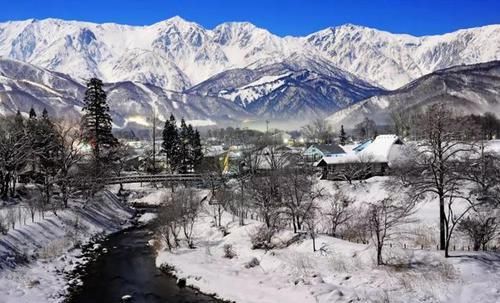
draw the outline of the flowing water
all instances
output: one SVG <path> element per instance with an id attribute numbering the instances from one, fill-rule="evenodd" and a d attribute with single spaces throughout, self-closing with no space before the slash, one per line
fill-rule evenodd
<path id="1" fill-rule="evenodd" d="M 82 277 L 83 285 L 80 290 L 72 295 L 69 302 L 74 303 L 111 303 L 128 302 L 139 303 L 146 302 L 150 303 L 161 302 L 176 303 L 199 302 L 222 302 L 209 296 L 202 294 L 192 288 L 178 288 L 176 279 L 160 271 L 155 265 L 155 254 L 152 248 L 147 245 L 147 241 L 151 238 L 149 228 L 143 227 L 118 233 L 109 237 L 102 245 L 108 252 L 102 254 L 93 262 L 88 265 L 85 275 Z M 122 298 L 127 295 L 132 297 L 127 301 L 123 301 Z"/>

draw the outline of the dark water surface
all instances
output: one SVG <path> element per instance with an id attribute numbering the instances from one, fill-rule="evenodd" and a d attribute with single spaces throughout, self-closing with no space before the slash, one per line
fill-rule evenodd
<path id="1" fill-rule="evenodd" d="M 124 295 L 132 296 L 131 302 L 135 303 L 152 302 L 184 303 L 191 302 L 222 302 L 189 288 L 178 288 L 176 279 L 161 272 L 155 265 L 155 255 L 152 248 L 147 246 L 147 242 L 151 237 L 147 228 L 137 228 L 110 236 L 102 245 L 109 251 L 101 255 L 87 267 L 86 274 L 82 277 L 83 285 L 77 293 L 73 294 L 69 302 L 74 303 L 120 303 Z"/>

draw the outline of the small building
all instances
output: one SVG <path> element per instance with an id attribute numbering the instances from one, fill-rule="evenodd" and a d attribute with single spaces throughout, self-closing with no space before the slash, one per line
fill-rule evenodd
<path id="1" fill-rule="evenodd" d="M 397 135 L 379 135 L 373 140 L 366 141 L 353 148 L 351 152 L 346 153 L 342 155 L 326 156 L 313 165 L 323 168 L 323 178 L 333 180 L 348 180 L 363 179 L 375 176 L 386 175 L 390 173 L 391 160 L 399 156 L 403 142 Z"/>
<path id="2" fill-rule="evenodd" d="M 345 155 L 345 152 L 343 148 L 336 144 L 313 144 L 306 149 L 303 154 L 306 162 L 315 162 L 325 157 L 335 157 Z"/>

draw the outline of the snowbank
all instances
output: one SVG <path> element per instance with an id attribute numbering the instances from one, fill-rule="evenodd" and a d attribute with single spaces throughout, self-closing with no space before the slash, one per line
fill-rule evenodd
<path id="1" fill-rule="evenodd" d="M 203 213 L 195 225 L 196 249 L 181 248 L 172 252 L 165 251 L 159 252 L 156 262 L 158 267 L 167 264 L 174 267 L 174 273 L 180 278 L 186 278 L 188 284 L 199 288 L 206 293 L 215 293 L 221 298 L 243 303 L 266 303 L 285 302 L 289 303 L 328 302 L 478 302 L 490 303 L 500 302 L 500 253 L 453 252 L 461 257 L 445 259 L 442 252 L 431 249 L 403 249 L 399 246 L 385 247 L 384 257 L 392 266 L 375 266 L 375 248 L 370 244 L 358 244 L 323 235 L 319 236 L 316 241 L 318 251 L 312 252 L 312 241 L 308 238 L 286 247 L 269 251 L 251 249 L 250 236 L 261 223 L 249 220 L 242 228 L 226 213 L 223 222 L 230 234 L 224 237 L 218 228 L 214 227 L 211 216 Z M 384 183 L 388 178 L 376 177 L 364 183 L 330 182 L 319 183 L 333 193 L 340 188 L 345 189 L 358 204 L 375 201 L 382 198 L 387 194 Z M 436 204 L 430 200 L 423 202 L 415 216 L 437 228 Z M 224 257 L 224 245 L 231 245 L 237 257 L 230 259 Z M 275 240 L 284 243 L 293 235 L 290 231 L 285 231 Z M 249 268 L 248 263 L 255 257 L 259 265 Z"/>
<path id="2" fill-rule="evenodd" d="M 20 226 L 14 230 L 10 230 L 6 236 L 0 236 L 0 302 L 4 303 L 15 302 L 58 302 L 62 300 L 67 288 L 64 274 L 70 272 L 77 266 L 88 261 L 80 258 L 81 251 L 77 249 L 70 250 L 75 244 L 88 242 L 91 237 L 113 233 L 130 226 L 130 220 L 134 215 L 134 211 L 123 204 L 109 191 L 95 197 L 95 201 L 85 204 L 83 202 L 73 201 L 70 208 L 57 212 L 57 216 L 52 213 L 47 213 L 44 219 L 34 223 Z M 20 264 L 21 259 L 29 262 Z"/>

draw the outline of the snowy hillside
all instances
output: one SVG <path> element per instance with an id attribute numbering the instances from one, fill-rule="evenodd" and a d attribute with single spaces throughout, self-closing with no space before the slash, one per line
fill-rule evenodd
<path id="1" fill-rule="evenodd" d="M 422 77 L 399 89 L 386 94 L 371 97 L 333 114 L 326 119 L 333 125 L 346 125 L 353 127 L 367 117 L 380 124 L 387 124 L 391 122 L 390 115 L 392 111 L 404 112 L 412 109 L 419 108 L 438 102 L 450 103 L 457 112 L 480 114 L 487 112 L 499 113 L 500 107 L 500 61 L 493 62 L 455 67 L 438 71 Z"/>
<path id="2" fill-rule="evenodd" d="M 207 293 L 215 293 L 221 298 L 242 303 L 268 303 L 283 302 L 298 303 L 363 302 L 368 303 L 391 302 L 404 303 L 479 302 L 496 303 L 500 298 L 498 279 L 500 278 L 499 256 L 498 252 L 470 252 L 460 248 L 469 244 L 455 239 L 454 245 L 460 249 L 451 253 L 458 258 L 445 259 L 442 251 L 436 250 L 438 224 L 437 201 L 430 197 L 420 202 L 410 223 L 397 227 L 398 231 L 384 249 L 386 258 L 395 264 L 384 266 L 376 266 L 375 247 L 373 243 L 352 242 L 329 236 L 324 233 L 318 234 L 316 239 L 317 251 L 313 252 L 312 239 L 304 233 L 302 238 L 287 229 L 276 234 L 273 238 L 274 247 L 268 250 L 252 248 L 252 237 L 263 223 L 247 218 L 244 226 L 240 226 L 230 213 L 224 213 L 222 225 L 227 234 L 223 234 L 214 224 L 210 206 L 200 216 L 195 225 L 195 249 L 182 247 L 170 252 L 166 250 L 160 252 L 156 260 L 157 266 L 172 266 L 177 277 L 186 279 L 188 285 L 193 285 Z M 358 183 L 319 181 L 318 186 L 324 189 L 325 197 L 319 204 L 322 210 L 326 213 L 335 193 L 342 191 L 352 199 L 353 210 L 369 201 L 376 201 L 389 195 L 385 183 L 391 180 L 386 177 L 376 177 Z M 318 224 L 328 226 L 330 218 L 325 214 L 321 214 Z M 232 257 L 227 256 L 227 247 L 231 247 Z M 402 190 L 391 195 L 404 195 Z M 150 195 L 151 201 L 157 197 Z"/>
<path id="3" fill-rule="evenodd" d="M 250 116 L 246 111 L 232 102 L 217 97 L 204 97 L 169 91 L 154 85 L 127 81 L 105 84 L 104 88 L 107 92 L 113 121 L 116 127 L 122 127 L 129 126 L 134 127 L 147 126 L 154 109 L 160 120 L 164 120 L 172 113 L 178 117 L 184 117 L 189 121 L 195 121 L 199 124 L 213 124 L 215 120 L 221 122 L 238 120 Z M 0 115 L 14 114 L 18 110 L 27 114 L 32 106 L 40 113 L 45 107 L 51 115 L 73 119 L 79 119 L 82 107 L 85 88 L 84 84 L 77 81 L 66 75 L 54 72 L 15 60 L 0 59 Z"/>
<path id="4" fill-rule="evenodd" d="M 500 26 L 495 25 L 463 30 L 439 36 L 416 37 L 390 33 L 354 25 L 345 25 L 327 29 L 302 37 L 280 37 L 246 22 L 230 22 L 221 24 L 212 29 L 207 29 L 195 23 L 186 21 L 178 16 L 149 26 L 130 26 L 107 23 L 101 24 L 53 19 L 19 21 L 0 23 L 0 56 L 16 59 L 52 70 L 69 74 L 77 78 L 101 77 L 107 82 L 130 80 L 143 81 L 169 89 L 180 90 L 201 82 L 218 73 L 233 68 L 242 68 L 258 61 L 270 63 L 280 62 L 294 54 L 306 54 L 318 61 L 326 60 L 338 67 L 380 86 L 392 89 L 402 86 L 410 81 L 435 70 L 461 64 L 477 63 L 500 59 Z"/>
<path id="5" fill-rule="evenodd" d="M 354 103 L 365 98 L 382 93 L 381 89 L 373 86 L 351 74 L 337 68 L 326 61 L 316 61 L 308 57 L 300 55 L 295 55 L 283 61 L 272 64 L 264 64 L 257 62 L 244 69 L 234 69 L 223 72 L 199 84 L 187 91 L 206 96 L 216 96 L 233 102 L 256 115 L 283 119 L 297 117 L 308 119 L 324 116 Z"/>

